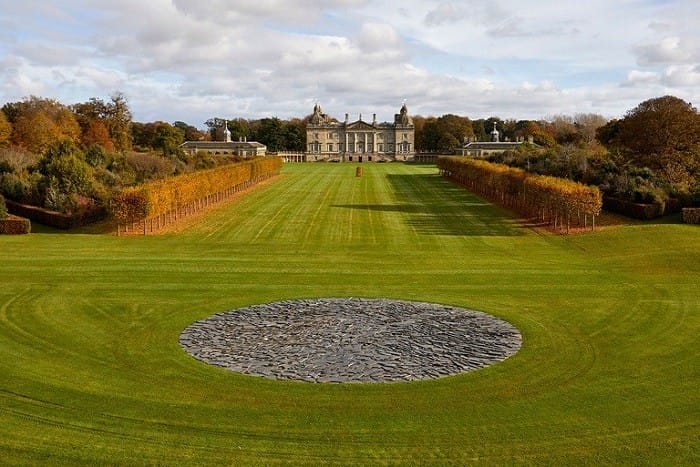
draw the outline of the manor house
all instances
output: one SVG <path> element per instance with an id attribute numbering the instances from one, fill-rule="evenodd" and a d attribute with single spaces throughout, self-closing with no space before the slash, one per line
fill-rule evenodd
<path id="1" fill-rule="evenodd" d="M 415 152 L 414 140 L 415 130 L 412 118 L 408 115 L 408 111 L 405 103 L 401 108 L 399 113 L 395 114 L 393 123 L 384 122 L 379 124 L 374 113 L 371 122 L 363 122 L 361 113 L 358 120 L 350 122 L 346 113 L 344 122 L 339 122 L 322 112 L 320 105 L 316 104 L 311 119 L 306 128 L 307 144 L 306 161 L 335 161 L 364 162 L 403 161 L 414 160 Z"/>

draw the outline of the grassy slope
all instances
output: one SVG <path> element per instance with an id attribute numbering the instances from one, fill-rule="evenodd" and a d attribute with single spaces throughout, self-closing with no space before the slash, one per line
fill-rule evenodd
<path id="1" fill-rule="evenodd" d="M 0 457 L 11 463 L 165 463 L 296 462 L 383 463 L 406 462 L 571 463 L 698 464 L 700 426 L 698 335 L 700 328 L 700 234 L 696 226 L 650 224 L 618 228 L 583 236 L 539 235 L 521 228 L 505 213 L 438 177 L 434 168 L 387 164 L 365 165 L 363 178 L 355 178 L 353 165 L 288 165 L 279 180 L 217 211 L 183 233 L 154 237 L 120 237 L 43 232 L 21 237 L 0 237 Z M 178 347 L 177 336 L 191 321 L 239 306 L 291 298 L 328 296 L 385 297 L 447 303 L 489 312 L 513 322 L 524 334 L 523 350 L 506 362 L 469 374 L 429 382 L 375 385 L 320 385 L 274 381 L 242 376 L 196 362 Z"/>

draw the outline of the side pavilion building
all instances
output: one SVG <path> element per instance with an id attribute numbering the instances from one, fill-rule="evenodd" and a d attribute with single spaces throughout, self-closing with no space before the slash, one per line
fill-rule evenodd
<path id="1" fill-rule="evenodd" d="M 415 130 L 412 118 L 408 115 L 408 111 L 405 103 L 401 108 L 399 113 L 395 114 L 393 123 L 386 122 L 378 123 L 374 114 L 371 122 L 364 122 L 360 114 L 358 121 L 350 122 L 347 113 L 343 122 L 339 122 L 322 112 L 320 105 L 316 104 L 311 119 L 306 128 L 307 144 L 306 161 L 315 161 L 383 162 L 388 161 L 404 161 L 413 160 L 415 156 Z"/>
<path id="2" fill-rule="evenodd" d="M 492 155 L 501 154 L 509 150 L 513 150 L 524 143 L 524 138 L 514 142 L 508 141 L 500 141 L 500 135 L 494 121 L 494 126 L 491 132 L 491 141 L 487 142 L 468 141 L 455 149 L 455 155 L 470 156 L 478 158 L 485 158 Z M 534 144 L 531 137 L 527 140 L 530 144 Z"/>
<path id="3" fill-rule="evenodd" d="M 242 138 L 237 141 L 231 141 L 231 133 L 227 126 L 227 122 L 224 122 L 224 141 L 187 141 L 180 145 L 180 148 L 189 155 L 194 155 L 198 152 L 204 152 L 216 155 L 235 155 L 247 158 L 261 156 L 266 156 L 267 148 L 264 144 L 254 141 L 247 141 L 247 138 Z"/>

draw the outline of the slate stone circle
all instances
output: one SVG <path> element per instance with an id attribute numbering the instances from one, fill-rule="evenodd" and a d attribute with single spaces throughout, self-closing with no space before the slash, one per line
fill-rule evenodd
<path id="1" fill-rule="evenodd" d="M 433 379 L 475 370 L 506 359 L 521 349 L 522 337 L 518 330 L 510 324 L 485 313 L 444 305 L 384 299 L 344 298 L 326 298 L 288 301 L 251 306 L 217 314 L 192 324 L 181 333 L 179 341 L 184 350 L 201 361 L 241 373 L 276 379 L 336 383 L 394 382 Z"/>

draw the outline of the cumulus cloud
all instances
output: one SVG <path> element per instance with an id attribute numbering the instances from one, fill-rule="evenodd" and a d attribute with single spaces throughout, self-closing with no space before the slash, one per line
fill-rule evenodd
<path id="1" fill-rule="evenodd" d="M 622 84 L 625 86 L 631 86 L 642 85 L 655 84 L 660 81 L 659 73 L 650 71 L 632 70 L 628 72 L 626 81 Z"/>
<path id="2" fill-rule="evenodd" d="M 669 64 L 682 63 L 692 58 L 698 52 L 693 50 L 694 47 L 684 41 L 679 37 L 667 37 L 656 43 L 639 46 L 635 48 L 638 64 L 644 66 L 662 65 Z"/>
<path id="3" fill-rule="evenodd" d="M 320 3 L 313 0 L 211 0 L 196 2 L 181 0 L 102 0 L 98 2 L 63 0 L 60 5 L 30 0 L 2 6 L 11 23 L 0 18 L 0 37 L 7 39 L 0 42 L 0 101 L 14 101 L 32 93 L 57 98 L 68 103 L 106 96 L 117 90 L 126 92 L 136 119 L 202 122 L 213 115 L 252 118 L 275 115 L 283 118 L 307 114 L 317 99 L 327 112 L 339 117 L 346 113 L 377 113 L 379 118 L 390 119 L 406 98 L 411 112 L 433 115 L 458 112 L 475 118 L 497 114 L 511 118 L 532 118 L 565 112 L 600 112 L 617 115 L 657 93 L 675 94 L 685 100 L 698 101 L 699 37 L 691 0 L 671 0 L 673 8 L 652 2 L 633 7 L 623 2 L 588 0 L 584 16 L 579 6 L 538 2 L 523 8 L 518 0 L 425 1 L 421 0 L 332 0 Z"/>
<path id="4" fill-rule="evenodd" d="M 356 7 L 366 4 L 368 0 L 328 0 L 320 3 L 315 0 L 210 0 L 206 2 L 193 2 L 189 0 L 173 0 L 173 5 L 181 12 L 194 18 L 232 26 L 254 22 L 262 22 L 275 21 L 295 24 L 312 22 L 326 11 L 341 8 Z"/>
<path id="5" fill-rule="evenodd" d="M 399 34 L 394 27 L 385 23 L 366 23 L 361 26 L 358 43 L 362 50 L 372 52 L 378 50 L 386 50 L 388 49 L 399 50 L 403 48 L 403 42 Z"/>
<path id="6" fill-rule="evenodd" d="M 664 72 L 662 80 L 665 85 L 672 87 L 696 87 L 700 86 L 700 66 L 684 65 L 677 66 L 670 66 Z"/>

